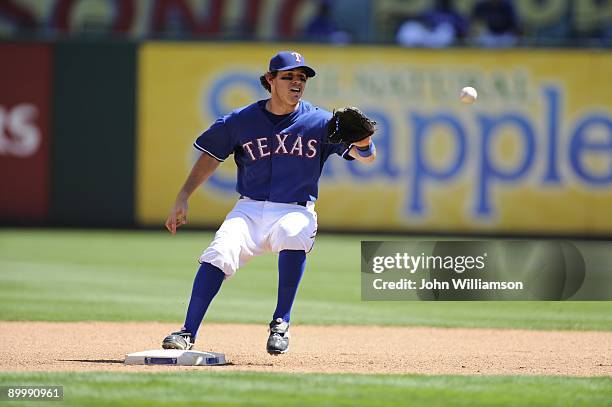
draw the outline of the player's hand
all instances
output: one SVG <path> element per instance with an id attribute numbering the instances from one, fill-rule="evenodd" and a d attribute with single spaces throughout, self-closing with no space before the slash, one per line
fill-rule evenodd
<path id="1" fill-rule="evenodd" d="M 177 228 L 187 223 L 187 219 L 188 207 L 187 201 L 177 200 L 168 217 L 165 223 L 165 225 L 169 232 L 175 235 Z"/>

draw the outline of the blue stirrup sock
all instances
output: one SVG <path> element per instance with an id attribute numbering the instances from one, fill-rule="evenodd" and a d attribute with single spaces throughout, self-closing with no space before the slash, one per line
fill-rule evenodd
<path id="1" fill-rule="evenodd" d="M 277 306 L 273 316 L 273 320 L 280 318 L 289 323 L 291 310 L 306 264 L 306 254 L 304 250 L 284 250 L 279 253 L 278 266 L 279 278 L 277 302 Z"/>
<path id="2" fill-rule="evenodd" d="M 213 299 L 219 291 L 225 276 L 221 269 L 209 263 L 202 263 L 195 277 L 190 301 L 185 320 L 184 329 L 192 334 L 192 338 L 195 339 L 198 330 L 208 308 Z"/>

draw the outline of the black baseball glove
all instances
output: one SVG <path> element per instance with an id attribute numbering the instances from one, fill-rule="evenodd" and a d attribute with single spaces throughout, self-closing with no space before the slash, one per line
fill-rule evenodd
<path id="1" fill-rule="evenodd" d="M 348 144 L 360 141 L 374 134 L 376 122 L 370 119 L 356 107 L 343 107 L 333 112 L 333 116 L 327 124 L 328 136 L 329 143 L 341 143 L 343 142 Z"/>

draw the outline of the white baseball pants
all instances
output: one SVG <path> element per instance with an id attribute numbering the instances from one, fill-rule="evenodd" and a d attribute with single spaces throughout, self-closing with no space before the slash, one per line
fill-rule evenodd
<path id="1" fill-rule="evenodd" d="M 238 269 L 244 265 L 253 257 L 268 252 L 278 253 L 283 250 L 303 250 L 308 252 L 313 248 L 317 227 L 317 215 L 315 211 L 314 202 L 308 202 L 306 207 L 295 204 L 279 203 L 264 201 L 257 201 L 242 197 L 236 204 L 216 233 L 213 241 L 198 259 L 200 263 L 207 262 L 221 269 L 226 275 L 226 279 L 235 274 Z"/>

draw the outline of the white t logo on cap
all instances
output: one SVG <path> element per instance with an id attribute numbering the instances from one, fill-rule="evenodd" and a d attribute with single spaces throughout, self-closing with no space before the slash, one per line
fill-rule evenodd
<path id="1" fill-rule="evenodd" d="M 296 52 L 291 52 L 291 53 L 295 58 L 297 63 L 300 63 L 301 62 L 301 58 L 302 58 L 301 54 L 300 54 Z"/>

